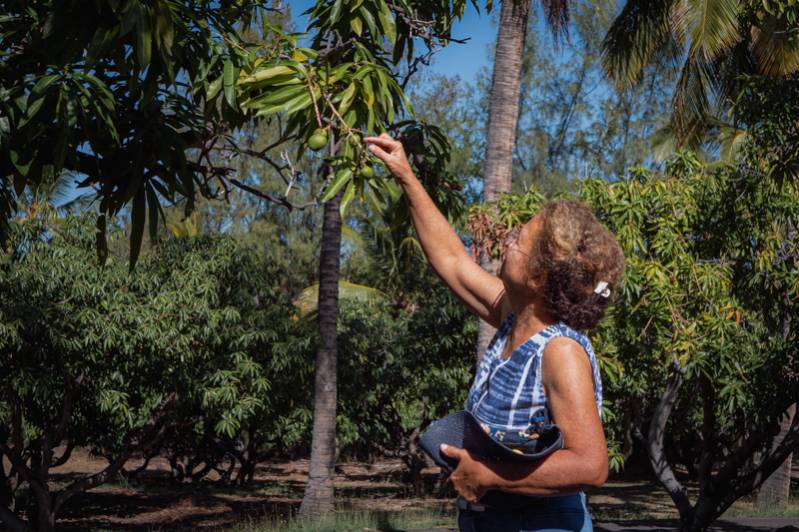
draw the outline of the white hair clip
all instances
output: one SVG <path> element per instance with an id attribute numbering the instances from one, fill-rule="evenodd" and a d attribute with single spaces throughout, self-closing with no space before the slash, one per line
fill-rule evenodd
<path id="1" fill-rule="evenodd" d="M 610 288 L 608 287 L 608 283 L 604 281 L 600 281 L 596 286 L 593 292 L 599 294 L 604 298 L 608 298 L 610 295 Z"/>

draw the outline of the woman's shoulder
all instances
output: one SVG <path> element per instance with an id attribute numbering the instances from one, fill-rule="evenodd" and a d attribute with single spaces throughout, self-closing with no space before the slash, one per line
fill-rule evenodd
<path id="1" fill-rule="evenodd" d="M 560 351 L 564 349 L 568 349 L 584 357 L 587 355 L 589 360 L 593 365 L 595 361 L 594 349 L 590 338 L 584 333 L 567 325 L 562 322 L 558 322 L 553 326 L 546 345 L 541 353 L 548 353 L 554 351 Z"/>
<path id="2" fill-rule="evenodd" d="M 556 345 L 566 345 L 570 343 L 576 347 L 574 344 L 578 344 L 592 359 L 594 355 L 592 344 L 589 337 L 583 332 L 573 328 L 563 322 L 558 322 L 553 327 L 552 333 L 550 336 L 548 344 L 551 344 L 557 338 L 563 338 L 571 340 L 573 341 L 571 342 L 560 340 L 553 343 Z M 547 349 L 549 349 L 549 345 L 547 345 Z"/>

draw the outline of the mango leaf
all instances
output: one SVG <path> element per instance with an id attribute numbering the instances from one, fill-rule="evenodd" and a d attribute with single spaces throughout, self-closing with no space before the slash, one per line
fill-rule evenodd
<path id="1" fill-rule="evenodd" d="M 378 18 L 383 29 L 385 35 L 392 44 L 392 45 L 396 44 L 396 27 L 390 10 L 386 2 L 378 0 L 379 9 L 378 12 Z"/>
<path id="2" fill-rule="evenodd" d="M 148 180 L 146 184 L 146 191 L 148 210 L 149 233 L 150 237 L 153 242 L 157 240 L 157 235 L 159 212 L 160 205 L 157 196 L 153 187 Z"/>
<path id="3" fill-rule="evenodd" d="M 230 59 L 227 59 L 224 64 L 223 69 L 223 83 L 225 100 L 231 108 L 236 108 L 236 87 L 235 83 L 236 79 L 236 68 Z"/>
<path id="4" fill-rule="evenodd" d="M 341 218 L 344 219 L 345 218 L 346 210 L 349 204 L 355 196 L 356 192 L 356 182 L 354 179 L 349 181 L 341 200 L 339 208 Z"/>
<path id="5" fill-rule="evenodd" d="M 206 92 L 206 101 L 210 101 L 214 99 L 219 93 L 222 87 L 223 79 L 223 75 L 221 75 L 210 83 L 208 88 Z"/>
<path id="6" fill-rule="evenodd" d="M 333 198 L 344 185 L 353 177 L 353 173 L 351 169 L 347 169 L 337 172 L 335 176 L 328 186 L 321 199 L 323 203 L 328 201 Z"/>
<path id="7" fill-rule="evenodd" d="M 239 84 L 250 84 L 268 81 L 279 77 L 288 75 L 295 76 L 295 70 L 286 66 L 279 65 L 256 71 L 251 75 L 239 80 Z"/>
<path id="8" fill-rule="evenodd" d="M 130 259 L 129 265 L 131 273 L 134 269 L 140 253 L 142 244 L 145 220 L 145 186 L 140 186 L 132 200 L 131 213 Z"/>
<path id="9" fill-rule="evenodd" d="M 362 34 L 363 29 L 363 25 L 362 20 L 354 16 L 350 21 L 350 26 L 353 32 L 360 37 Z"/>
<path id="10" fill-rule="evenodd" d="M 138 11 L 136 20 L 137 34 L 137 43 L 136 50 L 139 66 L 143 68 L 149 65 L 151 59 L 152 41 L 152 35 L 149 17 L 149 9 L 140 5 Z"/>

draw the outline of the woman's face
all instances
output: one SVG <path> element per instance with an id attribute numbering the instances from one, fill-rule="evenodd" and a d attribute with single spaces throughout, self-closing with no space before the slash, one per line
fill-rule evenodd
<path id="1" fill-rule="evenodd" d="M 505 285 L 507 290 L 529 290 L 528 265 L 534 242 L 541 228 L 542 220 L 541 215 L 537 214 L 526 223 L 516 227 L 510 232 L 505 242 L 506 249 L 504 259 L 500 268 L 499 276 Z"/>

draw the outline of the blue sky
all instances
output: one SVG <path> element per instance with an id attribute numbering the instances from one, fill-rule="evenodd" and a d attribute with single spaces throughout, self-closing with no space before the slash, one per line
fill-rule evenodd
<path id="1" fill-rule="evenodd" d="M 481 68 L 489 64 L 489 46 L 495 41 L 497 30 L 494 13 L 488 15 L 483 12 L 478 13 L 469 2 L 463 19 L 454 23 L 452 36 L 461 39 L 469 37 L 469 41 L 465 44 L 452 43 L 437 53 L 431 66 L 431 71 L 449 76 L 459 75 L 464 81 L 473 82 Z M 308 19 L 300 14 L 314 4 L 314 0 L 290 0 L 285 3 L 290 6 L 294 17 L 297 31 L 305 30 Z M 498 2 L 495 9 L 499 9 Z"/>

